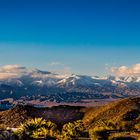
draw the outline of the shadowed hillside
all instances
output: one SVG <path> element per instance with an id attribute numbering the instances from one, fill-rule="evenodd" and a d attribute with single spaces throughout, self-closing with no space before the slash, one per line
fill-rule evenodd
<path id="1" fill-rule="evenodd" d="M 84 112 L 82 111 L 83 107 L 79 107 L 63 106 L 59 106 L 48 108 L 36 108 L 31 106 L 25 105 L 27 106 L 19 105 L 14 108 L 6 111 L 1 112 L 0 115 L 0 124 L 5 124 L 7 126 L 11 127 L 15 127 L 19 126 L 19 124 L 24 122 L 26 120 L 32 118 L 38 118 L 40 117 L 46 120 L 50 120 L 55 123 L 59 126 L 61 127 L 64 124 L 68 122 L 72 122 L 76 120 L 82 119 L 84 115 Z"/>
<path id="2" fill-rule="evenodd" d="M 26 106 L 19 105 L 14 108 L 0 113 L 0 124 L 4 124 L 11 127 L 15 127 L 19 125 L 21 123 L 30 118 L 40 118 L 40 117 L 46 120 L 50 120 L 55 123 L 60 127 L 64 124 L 68 122 L 72 122 L 76 120 L 82 119 L 84 123 L 87 127 L 87 129 L 94 127 L 95 124 L 100 120 L 110 120 L 114 122 L 114 123 L 118 123 L 125 122 L 129 124 L 133 123 L 134 124 L 140 121 L 140 97 L 131 97 L 133 98 L 129 98 L 120 100 L 110 103 L 107 105 L 100 107 L 92 107 L 88 108 L 84 107 L 66 106 L 65 105 L 57 106 L 49 108 L 37 108 L 30 106 L 26 105 Z"/>

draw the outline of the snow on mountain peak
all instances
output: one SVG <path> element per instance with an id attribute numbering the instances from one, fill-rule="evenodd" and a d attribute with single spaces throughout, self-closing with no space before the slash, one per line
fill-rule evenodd
<path id="1" fill-rule="evenodd" d="M 31 84 L 39 86 L 53 86 L 55 85 L 64 87 L 62 86 L 91 86 L 93 85 L 100 86 L 108 84 L 115 85 L 127 85 L 130 83 L 140 83 L 140 77 L 132 76 L 121 77 L 115 76 L 104 77 L 94 76 L 79 75 L 73 74 L 68 76 L 68 75 L 57 74 L 46 71 L 44 71 L 37 69 L 28 69 L 28 68 L 16 65 L 6 65 L 8 66 L 0 67 L 0 79 L 1 81 L 5 81 L 6 83 L 11 84 L 13 83 L 15 85 L 21 86 L 29 84 Z"/>

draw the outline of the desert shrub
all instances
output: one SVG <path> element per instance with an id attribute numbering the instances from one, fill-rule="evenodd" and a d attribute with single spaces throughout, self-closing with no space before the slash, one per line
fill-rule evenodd
<path id="1" fill-rule="evenodd" d="M 78 120 L 74 122 L 74 123 L 77 133 L 81 134 L 84 130 L 85 128 L 82 120 Z"/>
<path id="2" fill-rule="evenodd" d="M 117 125 L 116 123 L 117 129 L 117 130 L 124 131 L 134 131 L 134 123 L 132 122 L 123 121 L 119 122 Z"/>
<path id="3" fill-rule="evenodd" d="M 77 138 L 81 136 L 85 128 L 84 129 L 84 125 L 82 121 L 81 120 L 77 120 L 79 121 L 76 121 L 72 123 L 68 123 L 63 126 L 62 131 L 61 139 L 68 140 L 72 140 Z"/>
<path id="4" fill-rule="evenodd" d="M 118 129 L 117 128 L 116 123 L 115 123 L 111 120 L 106 120 L 106 125 L 107 125 L 109 129 L 114 130 Z"/>
<path id="5" fill-rule="evenodd" d="M 115 124 L 111 121 L 103 120 L 99 120 L 94 127 L 89 130 L 89 137 L 93 140 L 100 140 L 98 139 L 103 140 L 108 139 L 109 133 L 111 131 L 116 129 L 116 128 Z"/>
<path id="6" fill-rule="evenodd" d="M 94 128 L 89 130 L 89 136 L 91 139 L 92 140 L 106 140 L 108 137 L 108 131 L 103 127 L 99 127 L 98 126 L 94 127 Z"/>
<path id="7" fill-rule="evenodd" d="M 96 122 L 93 128 L 100 128 L 106 130 L 116 130 L 116 124 L 113 123 L 112 120 L 100 120 Z"/>
<path id="8" fill-rule="evenodd" d="M 3 129 L 5 128 L 1 129 L 0 130 L 0 140 L 18 140 L 18 137 L 14 134 L 12 130 L 8 129 Z"/>
<path id="9" fill-rule="evenodd" d="M 41 118 L 34 118 L 36 119 L 32 119 L 28 120 L 24 123 L 19 126 L 16 132 L 18 136 L 22 139 L 23 138 L 30 138 L 34 131 L 35 131 L 40 128 L 45 126 L 46 121 Z"/>
<path id="10" fill-rule="evenodd" d="M 114 137 L 113 137 L 108 140 L 137 140 L 135 138 L 131 137 L 127 136 L 129 137 L 121 136 L 116 137 L 118 136 Z"/>
<path id="11" fill-rule="evenodd" d="M 57 129 L 57 131 L 47 129 L 43 127 L 39 129 L 38 130 L 33 132 L 32 137 L 35 139 L 43 139 L 52 140 L 55 139 L 53 140 L 60 139 L 60 133 Z"/>
<path id="12" fill-rule="evenodd" d="M 136 125 L 134 127 L 136 131 L 140 131 L 140 123 L 136 123 L 138 124 L 134 124 Z"/>
<path id="13" fill-rule="evenodd" d="M 34 119 L 26 120 L 28 121 L 20 125 L 16 132 L 16 133 L 19 137 L 19 138 L 23 140 L 28 139 L 45 139 L 54 138 L 56 134 L 57 133 L 58 133 L 57 127 L 58 126 L 50 121 L 46 122 L 44 119 L 40 118 L 36 118 Z"/>

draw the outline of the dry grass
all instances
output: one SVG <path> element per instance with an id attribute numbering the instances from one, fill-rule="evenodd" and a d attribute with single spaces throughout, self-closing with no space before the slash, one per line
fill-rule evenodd
<path id="1" fill-rule="evenodd" d="M 127 138 L 125 137 L 133 138 L 137 140 L 140 138 L 140 134 L 135 132 L 120 132 L 118 133 L 114 133 L 109 136 L 109 140 L 112 140 L 114 138 L 124 138 L 122 137 Z"/>
<path id="2" fill-rule="evenodd" d="M 129 116 L 127 116 L 128 113 L 134 110 L 138 111 L 139 113 L 140 111 L 140 98 L 127 98 L 129 99 L 124 99 L 110 103 L 109 104 L 95 109 L 96 108 L 91 109 L 93 108 L 87 109 L 87 111 L 85 113 L 83 120 L 86 126 L 88 126 L 88 128 L 90 128 L 99 120 L 110 120 L 114 122 L 114 123 L 118 123 L 122 121 L 126 121 L 122 119 L 124 119 L 124 116 L 129 118 Z M 130 115 L 130 118 L 129 122 L 133 121 L 133 123 L 138 122 L 140 119 L 140 112 L 137 117 L 134 119 L 133 120 Z M 129 114 L 132 115 L 137 115 L 135 114 Z"/>

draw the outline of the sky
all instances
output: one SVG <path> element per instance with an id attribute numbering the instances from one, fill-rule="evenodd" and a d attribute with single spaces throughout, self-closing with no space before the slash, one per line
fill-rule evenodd
<path id="1" fill-rule="evenodd" d="M 139 66 L 140 62 L 140 1 L 138 0 L 11 0 L 0 0 L 0 66 L 9 65 L 18 65 L 52 71 L 92 75 L 109 75 L 110 69 L 114 68 L 115 70 L 124 67 L 128 70 L 129 69 L 135 66 Z"/>

